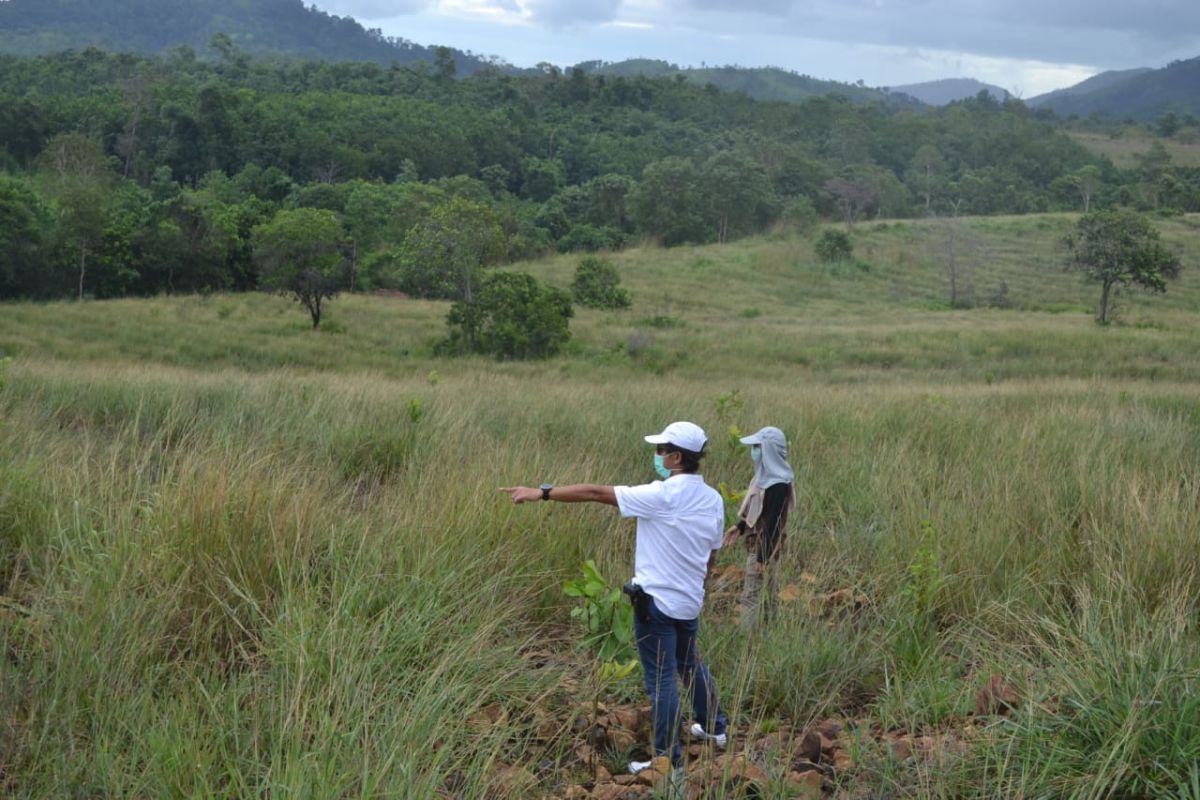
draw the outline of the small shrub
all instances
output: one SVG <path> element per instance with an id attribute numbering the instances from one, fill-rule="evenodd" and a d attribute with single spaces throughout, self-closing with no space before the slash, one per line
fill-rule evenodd
<path id="1" fill-rule="evenodd" d="M 622 247 L 625 243 L 625 236 L 620 230 L 607 226 L 597 226 L 586 223 L 574 225 L 557 243 L 556 247 L 561 252 L 575 252 L 579 251 L 594 252 L 601 250 L 613 250 Z"/>
<path id="2" fill-rule="evenodd" d="M 742 310 L 739 315 L 741 317 L 745 319 L 752 319 L 760 317 L 762 313 L 761 310 L 755 307 L 751 307 Z"/>
<path id="3" fill-rule="evenodd" d="M 506 272 L 488 276 L 473 300 L 455 302 L 446 318 L 451 334 L 439 347 L 440 351 L 451 354 L 469 352 L 490 354 L 503 359 L 545 358 L 556 354 L 570 337 L 569 318 L 574 315 L 570 297 L 561 289 L 542 285 L 529 274 Z"/>
<path id="4" fill-rule="evenodd" d="M 811 199 L 803 194 L 792 199 L 785 207 L 780 221 L 793 231 L 801 233 L 809 231 L 818 223 L 818 213 Z"/>
<path id="5" fill-rule="evenodd" d="M 836 230 L 825 230 L 815 244 L 815 252 L 818 259 L 825 263 L 830 263 L 849 260 L 852 256 L 853 250 L 849 236 L 844 232 Z"/>
<path id="6" fill-rule="evenodd" d="M 566 596 L 580 599 L 580 606 L 571 611 L 572 618 L 580 620 L 586 628 L 584 644 L 593 649 L 603 661 L 624 661 L 635 656 L 636 651 L 634 639 L 632 606 L 624 596 L 620 587 L 610 584 L 599 571 L 594 561 L 588 560 L 581 567 L 581 576 L 564 583 L 563 591 Z"/>
<path id="7" fill-rule="evenodd" d="M 345 325 L 335 320 L 330 319 L 326 319 L 324 325 L 319 329 L 321 333 L 328 334 L 344 334 L 347 330 Z"/>
<path id="8" fill-rule="evenodd" d="M 585 257 L 580 262 L 576 270 L 573 285 L 573 294 L 576 302 L 586 307 L 600 309 L 618 309 L 630 307 L 631 301 L 628 292 L 620 287 L 620 279 L 618 273 L 611 263 L 599 257 Z"/>

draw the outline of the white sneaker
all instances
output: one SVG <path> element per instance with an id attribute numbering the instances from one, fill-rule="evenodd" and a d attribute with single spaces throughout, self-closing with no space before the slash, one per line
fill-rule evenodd
<path id="1" fill-rule="evenodd" d="M 640 772 L 651 767 L 652 763 L 651 761 L 631 761 L 628 766 L 628 772 L 635 775 Z"/>
<path id="2" fill-rule="evenodd" d="M 703 740 L 713 742 L 718 748 L 725 748 L 727 745 L 727 734 L 723 733 L 719 734 L 708 734 L 699 723 L 693 723 L 689 730 L 692 737 Z"/>

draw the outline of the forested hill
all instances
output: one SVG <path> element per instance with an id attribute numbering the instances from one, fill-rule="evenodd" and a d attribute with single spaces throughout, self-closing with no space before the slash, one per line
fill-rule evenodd
<path id="1" fill-rule="evenodd" d="M 1017 213 L 1126 203 L 1148 208 L 1200 209 L 1200 175 L 1154 157 L 1130 171 L 1119 171 L 1017 102 L 1000 103 L 985 94 L 939 109 L 907 110 L 830 95 L 796 103 L 766 102 L 673 78 L 590 76 L 582 70 L 516 75 L 490 69 L 457 79 L 450 69 L 241 56 L 204 61 L 184 50 L 153 58 L 90 49 L 29 58 L 0 56 L 0 297 L 111 296 L 259 286 L 253 234 L 284 214 L 318 212 L 341 231 L 357 286 L 422 291 L 423 246 L 442 228 L 487 233 L 489 258 L 518 260 L 550 251 L 608 250 L 648 236 L 665 244 L 724 241 L 774 228 L 803 229 L 822 217 L 844 221 L 942 214 Z"/>
<path id="2" fill-rule="evenodd" d="M 922 104 L 911 97 L 861 85 L 820 79 L 773 67 L 749 68 L 732 66 L 689 68 L 654 59 L 631 59 L 620 62 L 588 61 L 576 66 L 589 74 L 619 77 L 676 77 L 698 85 L 729 91 L 741 92 L 755 99 L 791 102 L 800 102 L 811 98 L 834 94 L 845 96 L 856 102 L 878 102 L 895 107 L 917 107 Z"/>
<path id="3" fill-rule="evenodd" d="M 1030 101 L 1030 105 L 1051 108 L 1061 116 L 1073 114 L 1083 117 L 1094 115 L 1111 119 L 1153 120 L 1167 113 L 1200 115 L 1200 56 L 1186 61 L 1177 61 L 1161 69 L 1103 73 L 1092 80 L 1060 92 L 1036 98 Z"/>
<path id="4" fill-rule="evenodd" d="M 404 64 L 435 61 L 437 49 L 382 35 L 381 31 L 364 29 L 355 19 L 328 14 L 299 0 L 7 0 L 0 3 L 0 52 L 18 55 L 40 54 L 93 46 L 116 52 L 156 54 L 184 45 L 206 54 L 214 34 L 225 33 L 235 49 L 251 53 L 280 53 L 300 57 Z M 488 63 L 486 59 L 451 50 L 459 73 L 470 73 Z"/>

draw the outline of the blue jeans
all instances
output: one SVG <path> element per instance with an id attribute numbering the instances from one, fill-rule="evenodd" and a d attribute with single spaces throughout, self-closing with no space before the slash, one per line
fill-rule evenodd
<path id="1" fill-rule="evenodd" d="M 718 707 L 716 686 L 697 652 L 696 638 L 699 620 L 679 620 L 666 616 L 652 600 L 648 605 L 649 621 L 635 620 L 634 624 L 638 650 L 644 675 L 644 684 L 650 699 L 654 731 L 654 756 L 669 756 L 676 767 L 682 762 L 682 748 L 679 740 L 680 716 L 679 680 L 683 682 L 691 704 L 694 718 L 709 734 L 718 735 L 726 731 L 727 720 Z"/>

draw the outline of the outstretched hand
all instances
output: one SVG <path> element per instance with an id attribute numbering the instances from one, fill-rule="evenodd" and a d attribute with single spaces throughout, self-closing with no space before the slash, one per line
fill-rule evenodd
<path id="1" fill-rule="evenodd" d="M 540 501 L 542 498 L 542 489 L 526 487 L 507 487 L 498 489 L 501 492 L 508 493 L 511 497 L 514 504 Z"/>

